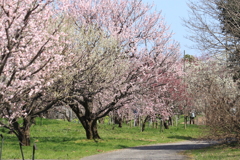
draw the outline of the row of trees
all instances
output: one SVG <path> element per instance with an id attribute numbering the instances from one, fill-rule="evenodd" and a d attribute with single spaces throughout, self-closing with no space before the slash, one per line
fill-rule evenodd
<path id="1" fill-rule="evenodd" d="M 87 139 L 95 139 L 100 138 L 97 128 L 97 121 L 111 113 L 120 116 L 134 114 L 145 118 L 142 122 L 158 118 L 165 120 L 171 115 L 179 111 L 188 112 L 193 109 L 197 112 L 204 112 L 207 118 L 207 123 L 218 137 L 234 136 L 239 139 L 239 85 L 239 11 L 240 5 L 237 0 L 226 1 L 220 0 L 199 0 L 199 3 L 189 3 L 191 17 L 185 21 L 186 26 L 194 33 L 189 38 L 196 42 L 198 48 L 206 53 L 205 57 L 197 58 L 187 55 L 180 61 L 179 45 L 171 39 L 171 34 L 160 13 L 151 11 L 153 6 L 145 4 L 138 0 L 52 0 L 14 0 L 10 1 L 0 1 L 0 55 L 0 106 L 1 126 L 7 128 L 17 136 L 22 145 L 30 145 L 30 128 L 34 119 L 54 107 L 63 106 L 69 107 L 75 114 L 84 127 Z"/>
<path id="2" fill-rule="evenodd" d="M 188 98 L 182 78 L 183 74 L 182 63 L 179 59 L 179 44 L 171 40 L 171 34 L 160 13 L 152 11 L 152 6 L 145 4 L 138 0 L 35 0 L 14 0 L 12 1 L 0 1 L 0 46 L 1 50 L 0 65 L 0 106 L 2 121 L 0 122 L 1 126 L 9 129 L 17 136 L 22 145 L 30 146 L 30 128 L 35 117 L 39 116 L 51 108 L 64 105 L 70 107 L 85 128 L 87 139 L 95 139 L 100 138 L 97 129 L 97 120 L 106 116 L 112 111 L 122 109 L 123 113 L 127 109 L 140 113 L 148 117 L 165 119 L 186 102 Z"/>
<path id="3" fill-rule="evenodd" d="M 217 138 L 235 137 L 239 142 L 240 138 L 240 113 L 239 96 L 240 98 L 239 89 L 239 53 L 240 17 L 240 2 L 237 0 L 200 0 L 197 2 L 189 1 L 190 14 L 189 18 L 185 20 L 185 25 L 189 28 L 192 33 L 189 37 L 192 41 L 196 42 L 196 48 L 201 50 L 204 54 L 203 58 L 196 59 L 189 64 L 187 68 L 188 75 L 189 92 L 195 100 L 194 106 L 198 109 L 204 111 L 207 118 L 207 123 L 210 127 L 211 135 Z"/>

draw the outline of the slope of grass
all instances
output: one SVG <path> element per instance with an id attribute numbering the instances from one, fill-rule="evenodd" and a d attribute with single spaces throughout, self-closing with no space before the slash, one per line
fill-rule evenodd
<path id="1" fill-rule="evenodd" d="M 140 132 L 140 127 L 131 127 L 127 125 L 123 125 L 123 127 L 119 128 L 116 126 L 106 124 L 99 124 L 98 129 L 100 135 L 102 139 L 97 142 L 90 140 L 86 140 L 85 132 L 81 124 L 75 122 L 69 122 L 60 120 L 56 120 L 42 119 L 44 120 L 36 119 L 36 125 L 31 126 L 31 142 L 36 144 L 37 148 L 35 155 L 35 159 L 79 159 L 83 157 L 104 152 L 130 147 L 142 145 L 171 142 L 175 142 L 185 140 L 187 140 L 201 136 L 201 128 L 195 125 L 189 125 L 185 131 L 184 125 L 179 124 L 178 127 L 170 126 L 170 130 L 164 130 L 164 132 L 160 132 L 160 129 L 153 128 L 147 125 L 145 132 Z M 0 128 L 0 132 L 4 135 L 4 144 L 3 148 L 2 159 L 21 159 L 21 154 L 19 148 L 19 144 L 17 139 L 15 135 L 7 134 L 7 130 Z M 25 159 L 32 159 L 32 146 L 30 147 L 23 147 Z"/>
<path id="2" fill-rule="evenodd" d="M 185 154 L 192 158 L 190 159 L 199 160 L 240 160 L 240 145 L 234 144 L 229 145 L 227 144 L 220 144 L 222 145 L 211 146 L 211 147 L 195 150 L 186 151 Z"/>

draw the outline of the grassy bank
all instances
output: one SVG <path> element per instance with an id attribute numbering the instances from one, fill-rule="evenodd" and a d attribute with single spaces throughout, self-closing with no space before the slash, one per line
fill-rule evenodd
<path id="1" fill-rule="evenodd" d="M 185 131 L 183 123 L 176 126 L 170 126 L 170 130 L 164 130 L 164 132 L 160 132 L 160 128 L 153 128 L 149 125 L 146 126 L 146 130 L 144 132 L 140 132 L 140 127 L 131 127 L 127 125 L 123 125 L 123 127 L 119 128 L 116 126 L 105 124 L 99 124 L 99 133 L 102 139 L 97 142 L 90 140 L 86 140 L 84 128 L 79 123 L 75 122 L 69 122 L 60 120 L 56 120 L 42 119 L 44 120 L 36 119 L 36 125 L 31 127 L 31 142 L 36 144 L 37 148 L 35 155 L 35 159 L 78 159 L 87 156 L 104 152 L 130 147 L 142 145 L 171 142 L 175 142 L 199 137 L 201 135 L 200 128 L 195 125 L 189 125 Z M 4 144 L 3 148 L 2 159 L 21 159 L 21 154 L 19 148 L 19 144 L 17 139 L 15 135 L 7 134 L 7 130 L 0 128 L 1 133 L 4 135 Z M 26 159 L 31 159 L 32 155 L 32 146 L 30 147 L 23 147 L 24 155 Z"/>
<path id="2" fill-rule="evenodd" d="M 211 146 L 211 147 L 195 150 L 186 151 L 185 154 L 192 158 L 190 159 L 197 160 L 240 160 L 240 145 L 234 144 L 220 144 L 222 145 Z"/>

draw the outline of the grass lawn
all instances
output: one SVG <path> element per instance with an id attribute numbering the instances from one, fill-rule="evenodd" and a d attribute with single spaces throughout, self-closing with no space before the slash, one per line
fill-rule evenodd
<path id="1" fill-rule="evenodd" d="M 93 140 L 86 140 L 85 132 L 83 128 L 80 123 L 74 122 L 69 122 L 61 120 L 37 119 L 36 124 L 31 127 L 31 142 L 36 144 L 37 148 L 35 155 L 35 159 L 79 159 L 83 157 L 104 152 L 130 147 L 142 145 L 161 143 L 182 141 L 183 140 L 187 140 L 201 136 L 201 128 L 196 125 L 188 125 L 187 129 L 184 129 L 184 125 L 180 123 L 177 127 L 175 126 L 170 126 L 170 129 L 160 132 L 160 128 L 157 129 L 147 125 L 145 131 L 141 133 L 139 127 L 131 127 L 127 125 L 123 125 L 123 127 L 119 129 L 116 125 L 113 130 L 113 125 L 103 124 L 99 124 L 98 127 L 99 134 L 102 139 L 95 143 Z M 4 143 L 2 153 L 2 159 L 21 159 L 21 154 L 19 148 L 19 144 L 17 139 L 15 135 L 7 134 L 7 130 L 0 128 L 0 133 L 4 135 Z M 30 147 L 23 147 L 23 150 L 25 159 L 32 159 L 32 146 Z"/>
<path id="2" fill-rule="evenodd" d="M 222 145 L 218 145 L 206 148 L 196 150 L 186 151 L 185 154 L 192 158 L 190 159 L 199 160 L 240 160 L 240 145 L 228 144 L 220 144 Z"/>

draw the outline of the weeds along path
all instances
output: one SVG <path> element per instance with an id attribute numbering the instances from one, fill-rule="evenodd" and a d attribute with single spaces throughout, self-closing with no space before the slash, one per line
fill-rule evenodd
<path id="1" fill-rule="evenodd" d="M 203 148 L 211 145 L 216 144 L 216 142 L 200 141 L 183 141 L 181 142 L 173 143 L 159 144 L 143 146 L 135 147 L 124 149 L 119 150 L 106 153 L 103 153 L 87 157 L 82 158 L 81 160 L 185 160 L 189 158 L 181 154 L 181 152 L 187 150 Z"/>

